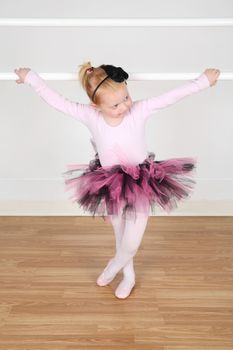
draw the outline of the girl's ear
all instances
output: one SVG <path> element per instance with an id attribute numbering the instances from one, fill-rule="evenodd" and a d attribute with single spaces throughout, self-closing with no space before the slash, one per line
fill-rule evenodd
<path id="1" fill-rule="evenodd" d="M 98 105 L 93 102 L 91 102 L 90 105 L 95 109 L 99 111 L 100 109 Z"/>

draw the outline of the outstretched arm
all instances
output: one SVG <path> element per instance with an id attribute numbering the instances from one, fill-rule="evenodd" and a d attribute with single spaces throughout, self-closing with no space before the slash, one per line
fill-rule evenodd
<path id="1" fill-rule="evenodd" d="M 190 81 L 179 87 L 169 91 L 161 95 L 139 101 L 138 100 L 139 105 L 141 102 L 144 115 L 146 116 L 161 109 L 171 105 L 177 102 L 183 98 L 197 92 L 202 90 L 215 84 L 220 73 L 220 71 L 215 69 L 206 69 L 204 73 L 203 73 L 197 78 Z"/>
<path id="2" fill-rule="evenodd" d="M 19 70 L 15 69 L 15 73 L 17 74 L 19 78 L 16 82 L 19 84 L 21 83 L 25 83 L 31 86 L 38 95 L 44 99 L 49 105 L 60 111 L 73 117 L 77 120 L 87 125 L 93 113 L 95 113 L 94 109 L 90 106 L 86 104 L 83 104 L 71 101 L 49 87 L 46 83 L 37 73 L 32 70 L 28 68 L 20 68 Z"/>

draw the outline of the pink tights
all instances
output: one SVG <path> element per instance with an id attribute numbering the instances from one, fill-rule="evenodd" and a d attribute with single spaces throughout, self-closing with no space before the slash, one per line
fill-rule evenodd
<path id="1" fill-rule="evenodd" d="M 114 278 L 117 273 L 123 268 L 123 272 L 124 278 L 131 281 L 135 281 L 135 275 L 133 261 L 133 257 L 137 252 L 143 237 L 148 220 L 149 215 L 142 213 L 137 213 L 136 220 L 132 219 L 125 219 L 121 216 L 111 216 L 111 221 L 113 228 L 115 236 L 116 246 L 116 254 L 107 268 L 105 272 L 105 278 Z"/>

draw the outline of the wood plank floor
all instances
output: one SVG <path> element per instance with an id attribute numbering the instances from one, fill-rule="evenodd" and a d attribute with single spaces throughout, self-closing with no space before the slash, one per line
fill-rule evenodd
<path id="1" fill-rule="evenodd" d="M 136 286 L 130 297 L 125 300 L 119 300 L 114 295 L 114 290 L 121 279 L 121 272 L 109 286 L 103 287 L 96 286 L 96 279 L 114 252 L 115 241 L 111 225 L 104 222 L 101 218 L 81 217 L 48 217 L 0 217 L 0 350 L 37 350 L 94 349 L 129 350 L 133 349 L 158 350 L 233 350 L 233 217 L 177 217 L 173 216 L 150 217 L 140 248 L 135 258 Z"/>

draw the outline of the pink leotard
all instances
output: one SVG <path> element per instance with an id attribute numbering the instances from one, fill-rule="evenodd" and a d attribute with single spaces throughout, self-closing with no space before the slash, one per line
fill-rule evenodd
<path id="1" fill-rule="evenodd" d="M 160 109 L 173 104 L 185 97 L 211 86 L 207 77 L 204 73 L 197 78 L 187 82 L 184 84 L 161 95 L 136 101 L 134 101 L 130 110 L 125 116 L 119 125 L 115 126 L 111 126 L 107 124 L 101 112 L 99 112 L 90 105 L 71 101 L 49 87 L 43 79 L 31 69 L 27 74 L 24 82 L 29 85 L 50 105 L 60 111 L 75 118 L 78 121 L 86 125 L 90 132 L 97 149 L 101 165 L 104 166 L 110 166 L 116 164 L 130 164 L 134 165 L 142 162 L 148 155 L 145 136 L 145 124 L 150 114 L 158 112 Z"/>

